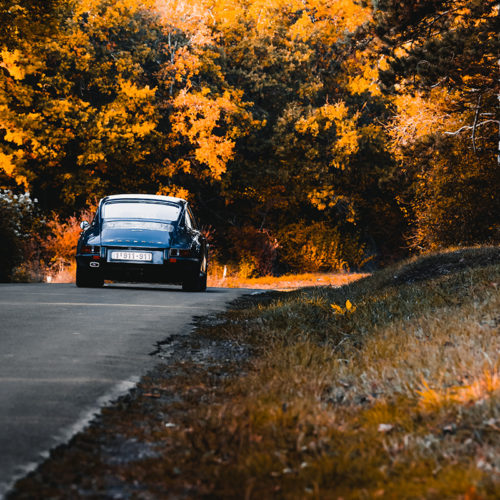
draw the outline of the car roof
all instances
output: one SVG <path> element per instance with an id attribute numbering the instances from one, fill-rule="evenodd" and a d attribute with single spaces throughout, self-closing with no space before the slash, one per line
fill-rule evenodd
<path id="1" fill-rule="evenodd" d="M 160 201 L 172 203 L 183 204 L 187 203 L 185 199 L 169 196 L 158 195 L 144 194 L 119 194 L 117 195 L 111 195 L 106 197 L 101 200 L 104 201 L 117 201 L 122 199 L 125 200 L 143 200 Z"/>

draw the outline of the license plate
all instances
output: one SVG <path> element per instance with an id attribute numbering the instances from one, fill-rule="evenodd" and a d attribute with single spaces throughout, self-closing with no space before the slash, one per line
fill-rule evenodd
<path id="1" fill-rule="evenodd" d="M 123 251 L 112 251 L 111 254 L 111 260 L 131 261 L 146 262 L 152 261 L 152 252 Z"/>

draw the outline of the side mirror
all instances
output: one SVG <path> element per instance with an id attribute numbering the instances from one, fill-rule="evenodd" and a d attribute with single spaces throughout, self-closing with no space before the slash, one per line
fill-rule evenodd
<path id="1" fill-rule="evenodd" d="M 80 227 L 82 230 L 86 230 L 90 225 L 89 222 L 84 220 L 80 223 Z"/>

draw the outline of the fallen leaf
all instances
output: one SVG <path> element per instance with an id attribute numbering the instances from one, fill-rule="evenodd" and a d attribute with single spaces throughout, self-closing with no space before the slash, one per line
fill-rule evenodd
<path id="1" fill-rule="evenodd" d="M 386 433 L 391 431 L 394 427 L 392 424 L 388 424 L 381 423 L 378 427 L 378 432 L 381 432 Z"/>

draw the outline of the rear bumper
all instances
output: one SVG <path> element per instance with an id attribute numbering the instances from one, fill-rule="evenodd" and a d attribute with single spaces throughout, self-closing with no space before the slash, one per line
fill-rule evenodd
<path id="1" fill-rule="evenodd" d="M 195 258 L 184 258 L 170 259 L 162 263 L 109 262 L 104 259 L 95 256 L 77 255 L 76 259 L 78 266 L 99 277 L 105 280 L 162 283 L 181 284 L 187 278 L 200 269 L 200 260 Z"/>

